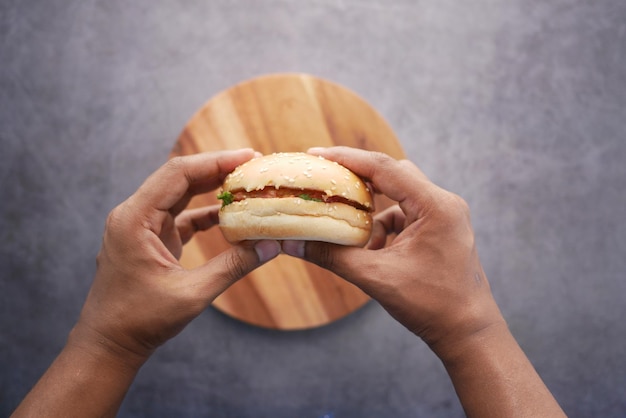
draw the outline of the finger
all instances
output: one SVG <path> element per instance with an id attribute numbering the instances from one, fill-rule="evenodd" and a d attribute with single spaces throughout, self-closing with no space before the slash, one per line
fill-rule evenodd
<path id="1" fill-rule="evenodd" d="M 281 250 L 280 244 L 276 241 L 268 240 L 261 240 L 263 241 L 252 242 L 236 245 L 214 257 L 206 264 L 193 270 L 192 273 L 196 279 L 200 284 L 200 288 L 204 290 L 203 298 L 207 301 L 211 301 L 238 280 L 253 270 L 277 256 Z"/>
<path id="2" fill-rule="evenodd" d="M 371 181 L 375 190 L 398 202 L 404 201 L 407 196 L 407 190 L 413 189 L 416 182 L 431 183 L 421 170 L 407 160 L 397 160 L 384 153 L 367 151 L 359 149 L 346 147 L 332 147 L 330 148 L 311 148 L 307 152 L 335 161 L 349 169 L 362 178 Z"/>
<path id="3" fill-rule="evenodd" d="M 371 256 L 367 250 L 357 247 L 345 246 L 321 242 L 311 241 L 304 241 L 286 240 L 282 242 L 282 250 L 285 254 L 309 261 L 332 272 L 357 285 L 361 282 L 358 275 Z"/>
<path id="4" fill-rule="evenodd" d="M 388 208 L 374 217 L 374 220 L 371 238 L 367 246 L 368 249 L 373 250 L 384 248 L 386 244 L 388 235 L 398 234 L 403 230 L 406 218 L 404 214 L 399 207 L 396 205 Z"/>
<path id="5" fill-rule="evenodd" d="M 374 261 L 380 263 L 381 260 L 372 256 L 372 251 L 357 247 L 343 246 L 339 245 L 313 241 L 282 241 L 282 247 L 283 253 L 289 255 L 300 258 L 313 263 L 336 274 L 346 280 L 350 282 L 371 296 L 376 292 L 376 282 L 378 278 L 375 272 L 380 270 L 380 265 L 373 265 Z"/>
<path id="6" fill-rule="evenodd" d="M 183 244 L 187 243 L 193 236 L 197 232 L 207 230 L 219 223 L 219 213 L 220 205 L 213 205 L 211 206 L 194 209 L 185 210 L 178 215 L 175 220 L 176 226 L 178 230 L 180 238 Z"/>
<path id="7" fill-rule="evenodd" d="M 253 149 L 242 149 L 234 151 L 221 151 L 209 153 L 204 153 L 181 157 L 176 157 L 171 159 L 150 176 L 130 199 L 137 208 L 139 213 L 144 214 L 155 209 L 159 211 L 168 211 L 175 216 L 185 208 L 189 200 L 193 195 L 213 190 L 221 184 L 227 174 L 234 170 L 237 166 L 250 159 L 255 155 Z"/>

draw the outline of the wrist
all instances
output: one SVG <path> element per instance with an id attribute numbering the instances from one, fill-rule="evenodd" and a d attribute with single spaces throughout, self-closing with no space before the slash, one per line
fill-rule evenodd
<path id="1" fill-rule="evenodd" d="M 462 317 L 450 322 L 449 326 L 445 328 L 434 338 L 426 341 L 432 350 L 445 364 L 464 358 L 470 353 L 490 347 L 489 340 L 500 340 L 511 335 L 508 326 L 496 303 L 491 299 L 477 305 L 472 309 L 467 309 Z"/>
<path id="2" fill-rule="evenodd" d="M 40 416 L 44 414 L 51 417 L 82 416 L 115 416 L 137 372 L 147 357 L 123 349 L 80 322 L 71 331 L 65 346 L 54 362 L 22 402 L 12 416 L 18 417 L 27 416 Z"/>
<path id="3" fill-rule="evenodd" d="M 470 361 L 473 357 L 483 355 L 495 347 L 495 343 L 509 340 L 512 336 L 504 319 L 500 319 L 489 323 L 462 337 L 450 336 L 450 338 L 443 339 L 430 346 L 434 353 L 436 354 L 446 367 L 454 367 Z"/>
<path id="4" fill-rule="evenodd" d="M 565 416 L 549 390 L 545 385 L 520 347 L 503 319 L 480 329 L 463 339 L 453 342 L 449 342 L 445 349 L 441 347 L 437 353 L 450 377 L 467 416 L 472 417 L 511 417 L 524 416 L 561 417 Z"/>
<path id="5" fill-rule="evenodd" d="M 111 339 L 89 326 L 79 321 L 70 332 L 65 349 L 89 357 L 114 369 L 122 373 L 134 376 L 141 367 L 149 358 L 154 350 L 138 351 L 129 349 Z"/>

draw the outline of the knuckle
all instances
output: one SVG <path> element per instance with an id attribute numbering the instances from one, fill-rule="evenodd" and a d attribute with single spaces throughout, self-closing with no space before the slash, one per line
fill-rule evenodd
<path id="1" fill-rule="evenodd" d="M 248 271 L 245 261 L 239 252 L 233 251 L 226 256 L 225 261 L 225 266 L 226 268 L 224 273 L 225 279 L 229 281 L 233 281 L 237 280 L 245 275 Z"/>
<path id="2" fill-rule="evenodd" d="M 397 160 L 396 160 L 387 154 L 382 152 L 376 151 L 371 153 L 371 156 L 374 163 L 376 165 L 384 167 L 391 162 L 397 162 Z"/>
<path id="3" fill-rule="evenodd" d="M 454 205 L 455 209 L 458 213 L 462 215 L 467 216 L 470 214 L 470 209 L 468 204 L 467 201 L 460 196 L 456 194 L 453 194 Z"/>
<path id="4" fill-rule="evenodd" d="M 96 256 L 95 263 L 96 261 L 96 267 L 99 268 L 105 263 L 105 256 L 104 249 L 101 249 Z"/>
<path id="5" fill-rule="evenodd" d="M 402 160 L 398 160 L 399 165 L 406 168 L 411 168 L 411 169 L 415 167 L 414 163 L 407 159 L 400 159 Z"/>
<path id="6" fill-rule="evenodd" d="M 109 213 L 106 219 L 105 224 L 105 229 L 108 230 L 112 229 L 116 229 L 123 223 L 124 215 L 125 210 L 121 204 L 112 209 Z"/>
<path id="7" fill-rule="evenodd" d="M 469 206 L 463 198 L 456 194 L 451 192 L 445 191 L 437 201 L 437 207 L 439 212 L 446 217 L 456 221 L 462 220 L 468 218 L 470 211 Z"/>
<path id="8" fill-rule="evenodd" d="M 474 240 L 475 242 L 470 216 L 470 209 L 468 204 L 463 198 L 456 194 L 449 192 L 446 200 L 445 209 L 443 213 L 445 225 L 448 225 L 448 230 L 456 236 L 459 244 L 463 244 L 469 249 L 474 248 Z"/>
<path id="9" fill-rule="evenodd" d="M 185 161 L 184 157 L 180 156 L 175 156 L 167 161 L 164 165 L 166 168 L 171 170 L 176 171 L 184 167 Z"/>
<path id="10" fill-rule="evenodd" d="M 175 177 L 184 177 L 189 183 L 193 183 L 196 179 L 192 175 L 190 172 L 190 161 L 189 156 L 175 156 L 169 160 L 163 165 L 163 169 L 168 172 L 168 175 Z"/>
<path id="11" fill-rule="evenodd" d="M 320 245 L 316 245 L 314 257 L 316 263 L 322 267 L 327 268 L 325 269 L 333 270 L 335 266 L 335 258 L 330 245 L 318 244 Z"/>
<path id="12" fill-rule="evenodd" d="M 122 232 L 126 233 L 132 229 L 141 217 L 131 197 L 111 210 L 108 215 L 105 222 L 105 231 L 116 232 Z M 143 219 L 140 219 L 143 222 Z"/>

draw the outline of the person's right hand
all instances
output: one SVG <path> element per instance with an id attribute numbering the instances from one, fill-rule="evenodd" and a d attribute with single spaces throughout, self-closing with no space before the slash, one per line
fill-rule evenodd
<path id="1" fill-rule="evenodd" d="M 413 164 L 407 160 L 399 161 L 384 154 L 343 147 L 312 149 L 308 152 L 336 161 L 370 182 L 377 193 L 382 193 L 399 203 L 375 216 L 372 238 L 367 248 L 348 247 L 318 242 L 286 241 L 282 244 L 283 252 L 312 262 L 332 271 L 356 285 L 376 300 L 396 319 L 424 340 L 437 353 L 439 348 L 446 347 L 493 325 L 502 325 L 504 321 L 494 300 L 477 254 L 468 206 L 462 198 L 435 185 Z M 392 237 L 390 244 L 386 246 L 388 236 Z"/>
<path id="2" fill-rule="evenodd" d="M 442 361 L 451 379 L 467 417 L 520 417 L 524 416 L 563 417 L 564 413 L 511 334 L 493 296 L 478 257 L 467 204 L 458 196 L 435 185 L 414 165 L 406 160 L 398 161 L 384 154 L 340 147 L 325 149 L 313 149 L 309 152 L 338 162 L 370 182 L 376 192 L 382 193 L 399 203 L 375 216 L 373 233 L 367 248 L 347 247 L 320 242 L 286 241 L 282 243 L 283 252 L 315 263 L 336 273 L 359 287 L 375 299 L 396 319 L 424 340 Z"/>

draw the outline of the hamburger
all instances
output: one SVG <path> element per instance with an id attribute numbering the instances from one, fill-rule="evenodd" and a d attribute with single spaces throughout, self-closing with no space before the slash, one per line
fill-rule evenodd
<path id="1" fill-rule="evenodd" d="M 352 246 L 363 246 L 368 242 L 372 228 L 373 199 L 369 189 L 363 181 L 351 171 L 337 163 L 317 156 L 297 153 L 277 153 L 252 159 L 238 167 L 226 177 L 217 198 L 223 202 L 219 214 L 219 226 L 226 240 L 232 243 L 248 240 L 268 239 L 321 241 Z"/>

